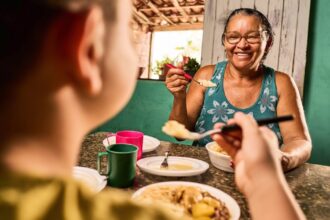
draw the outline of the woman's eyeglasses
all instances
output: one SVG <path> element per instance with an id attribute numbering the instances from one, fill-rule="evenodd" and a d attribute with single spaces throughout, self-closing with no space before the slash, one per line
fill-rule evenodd
<path id="1" fill-rule="evenodd" d="M 238 44 L 241 40 L 243 37 L 249 44 L 261 43 L 262 37 L 262 33 L 268 33 L 265 31 L 261 31 L 263 32 L 252 32 L 248 34 L 243 36 L 238 33 L 234 32 L 229 32 L 224 34 L 224 39 L 230 44 Z"/>

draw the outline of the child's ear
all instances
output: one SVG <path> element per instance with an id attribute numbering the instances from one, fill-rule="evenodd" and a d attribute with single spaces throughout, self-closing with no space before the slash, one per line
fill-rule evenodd
<path id="1" fill-rule="evenodd" d="M 61 45 L 63 45 L 62 52 L 64 54 L 69 71 L 68 72 L 76 85 L 85 92 L 90 95 L 94 95 L 98 94 L 102 87 L 102 79 L 101 75 L 102 69 L 102 62 L 104 54 L 105 21 L 104 21 L 102 9 L 98 7 L 93 7 L 82 12 L 72 13 L 65 15 L 65 19 L 61 19 L 65 24 L 60 25 L 61 30 L 60 33 L 65 33 L 66 36 L 60 36 L 61 41 Z"/>
<path id="2" fill-rule="evenodd" d="M 105 26 L 102 10 L 99 8 L 92 8 L 87 15 L 85 23 L 80 42 L 78 46 L 77 55 L 77 64 L 78 77 L 80 77 L 88 93 L 92 94 L 98 94 L 102 87 L 102 62 L 104 55 L 104 48 Z"/>

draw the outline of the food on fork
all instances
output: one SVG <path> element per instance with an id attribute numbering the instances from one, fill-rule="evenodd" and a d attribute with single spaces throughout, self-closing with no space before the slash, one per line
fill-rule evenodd
<path id="1" fill-rule="evenodd" d="M 209 219 L 215 220 L 226 219 L 224 220 L 230 219 L 230 214 L 228 209 L 224 203 L 211 195 L 207 192 L 202 190 L 198 187 L 192 186 L 179 186 L 165 186 L 153 187 L 145 190 L 142 194 L 135 198 L 136 199 L 143 202 L 147 202 L 151 203 L 156 202 L 160 202 L 164 205 L 170 210 L 175 212 L 185 214 L 195 219 Z"/>
<path id="2" fill-rule="evenodd" d="M 193 133 L 186 129 L 184 125 L 174 120 L 169 120 L 169 121 L 165 123 L 166 124 L 162 127 L 162 131 L 168 135 L 178 138 L 185 139 L 189 139 L 194 138 L 194 133 Z"/>
<path id="3" fill-rule="evenodd" d="M 200 83 L 199 84 L 205 87 L 216 87 L 216 84 L 213 82 L 209 80 L 202 79 L 198 79 L 196 80 Z"/>

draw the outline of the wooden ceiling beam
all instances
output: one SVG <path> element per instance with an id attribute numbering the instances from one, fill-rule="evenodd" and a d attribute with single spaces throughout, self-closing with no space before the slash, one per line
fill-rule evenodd
<path id="1" fill-rule="evenodd" d="M 172 31 L 189 30 L 202 30 L 203 28 L 203 23 L 197 23 L 189 24 L 190 23 L 186 24 L 171 25 L 167 26 L 157 26 L 151 27 L 151 30 L 154 31 Z"/>
<path id="2" fill-rule="evenodd" d="M 168 23 L 168 24 L 175 25 L 174 23 L 161 12 L 160 11 L 151 1 L 147 0 L 143 0 L 144 3 L 150 7 L 150 9 L 158 15 Z"/>
<path id="3" fill-rule="evenodd" d="M 175 8 L 179 11 L 182 16 L 184 16 L 188 21 L 189 19 L 188 14 L 187 14 L 183 8 L 182 9 L 177 0 L 171 0 L 172 3 Z"/>
<path id="4" fill-rule="evenodd" d="M 196 14 L 192 15 L 182 16 L 178 15 L 180 16 L 176 16 L 172 15 L 168 17 L 170 18 L 173 17 L 180 18 L 178 19 L 183 18 L 188 18 L 189 19 L 193 17 L 205 17 L 202 15 L 197 15 Z M 156 19 L 160 17 L 157 16 L 152 16 L 154 17 L 149 17 L 149 19 Z"/>
<path id="5" fill-rule="evenodd" d="M 134 18 L 138 21 L 137 22 L 141 24 L 141 25 L 144 24 L 148 24 L 148 22 L 147 22 L 141 18 L 135 13 L 133 13 Z"/>
<path id="6" fill-rule="evenodd" d="M 156 24 L 150 21 L 149 18 L 146 17 L 143 13 L 138 11 L 134 8 L 133 9 L 133 15 L 134 15 L 138 17 L 146 22 L 146 24 L 152 25 L 156 25 Z"/>
<path id="7" fill-rule="evenodd" d="M 191 6 L 179 6 L 183 9 L 192 9 L 190 8 L 195 9 L 204 8 L 204 5 L 195 5 Z M 170 7 L 159 7 L 157 8 L 161 11 L 168 10 L 176 9 L 176 7 L 172 6 L 168 6 Z M 142 8 L 138 9 L 138 11 L 150 11 L 153 9 L 149 8 Z"/>

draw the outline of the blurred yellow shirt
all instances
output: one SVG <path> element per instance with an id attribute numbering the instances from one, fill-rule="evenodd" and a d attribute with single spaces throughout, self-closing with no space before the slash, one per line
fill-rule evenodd
<path id="1" fill-rule="evenodd" d="M 129 195 L 123 192 L 109 190 L 105 190 L 97 194 L 91 191 L 82 184 L 73 179 L 49 178 L 42 178 L 24 175 L 4 175 L 3 172 L 0 176 L 0 219 L 31 220 L 41 219 L 54 220 L 66 219 L 69 220 L 77 220 L 84 219 L 89 220 L 100 219 L 144 220 L 155 219 L 160 220 L 175 219 L 176 217 L 171 215 L 164 210 L 158 207 L 146 207 L 130 200 Z"/>

